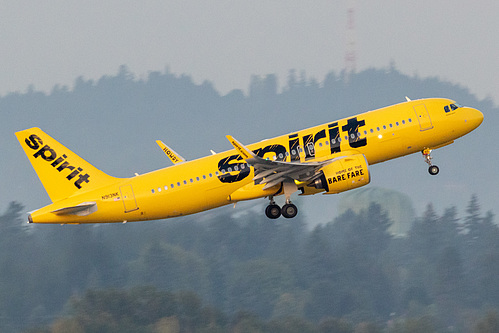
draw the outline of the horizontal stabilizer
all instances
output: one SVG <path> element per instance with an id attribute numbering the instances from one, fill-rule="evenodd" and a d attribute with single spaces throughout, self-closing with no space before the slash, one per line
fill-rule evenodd
<path id="1" fill-rule="evenodd" d="M 75 206 L 61 208 L 51 212 L 55 214 L 56 215 L 67 215 L 86 216 L 91 214 L 97 211 L 97 206 L 96 202 L 86 202 Z"/>
<path id="2" fill-rule="evenodd" d="M 186 160 L 172 149 L 165 144 L 160 140 L 157 140 L 156 142 L 160 147 L 163 151 L 170 159 L 174 164 L 185 162 Z"/>

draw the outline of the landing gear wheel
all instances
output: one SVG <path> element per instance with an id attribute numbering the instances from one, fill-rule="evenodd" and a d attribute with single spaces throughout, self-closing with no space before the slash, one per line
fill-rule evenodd
<path id="1" fill-rule="evenodd" d="M 428 170 L 428 171 L 430 174 L 431 175 L 437 175 L 439 172 L 439 167 L 435 165 L 431 165 Z"/>
<path id="2" fill-rule="evenodd" d="M 296 206 L 295 205 L 290 203 L 291 204 L 286 204 L 282 207 L 281 211 L 283 216 L 286 218 L 292 218 L 296 216 L 298 211 Z"/>
<path id="3" fill-rule="evenodd" d="M 439 169 L 438 166 L 432 164 L 431 161 L 432 157 L 431 154 L 432 150 L 428 148 L 425 148 L 422 152 L 424 158 L 426 163 L 429 165 L 428 171 L 430 174 L 431 175 L 436 175 L 439 173 Z"/>
<path id="4" fill-rule="evenodd" d="M 275 204 L 271 204 L 267 206 L 265 212 L 266 216 L 270 219 L 276 219 L 280 217 L 281 215 L 281 208 L 277 205 Z"/>

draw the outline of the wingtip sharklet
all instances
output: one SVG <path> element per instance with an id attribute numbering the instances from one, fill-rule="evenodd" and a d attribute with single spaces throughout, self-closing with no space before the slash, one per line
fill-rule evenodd
<path id="1" fill-rule="evenodd" d="M 186 161 L 184 158 L 160 140 L 156 140 L 156 142 L 158 145 L 171 161 L 175 164 L 181 163 Z"/>
<path id="2" fill-rule="evenodd" d="M 253 158 L 257 157 L 256 156 L 253 152 L 237 140 L 230 135 L 226 135 L 226 136 L 229 141 L 243 158 L 243 159 L 247 160 Z"/>

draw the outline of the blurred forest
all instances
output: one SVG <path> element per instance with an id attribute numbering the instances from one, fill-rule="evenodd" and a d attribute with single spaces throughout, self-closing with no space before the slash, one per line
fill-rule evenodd
<path id="1" fill-rule="evenodd" d="M 208 81 L 196 85 L 189 76 L 153 71 L 145 78 L 136 78 L 124 65 L 115 76 L 106 76 L 95 82 L 79 77 L 72 88 L 56 86 L 49 94 L 30 89 L 0 97 L 0 132 L 2 136 L 0 167 L 0 203 L 6 206 L 0 218 L 0 332 L 430 332 L 497 332 L 499 327 L 499 231 L 489 207 L 496 207 L 499 178 L 496 174 L 499 156 L 489 153 L 497 150 L 492 139 L 499 124 L 498 110 L 490 99 L 478 100 L 465 88 L 434 78 L 409 77 L 392 68 L 367 70 L 352 75 L 346 84 L 344 73 L 330 73 L 321 83 L 293 70 L 280 90 L 276 75 L 253 76 L 247 94 L 237 89 L 222 97 Z M 231 148 L 224 136 L 229 128 L 244 144 L 403 101 L 405 97 L 447 97 L 485 112 L 485 122 L 477 131 L 434 154 L 442 170 L 437 179 L 427 176 L 425 162 L 409 157 L 373 167 L 374 184 L 391 189 L 383 200 L 362 199 L 363 205 L 347 210 L 345 206 L 360 202 L 359 197 L 344 203 L 344 209 L 336 210 L 329 195 L 325 201 L 314 195 L 315 207 L 291 220 L 268 220 L 261 210 L 222 208 L 211 212 L 164 221 L 106 225 L 26 225 L 26 212 L 48 204 L 48 199 L 12 132 L 37 125 L 93 164 L 114 176 L 124 177 L 164 167 L 167 161 L 153 141 L 161 138 L 189 160 L 204 155 L 211 149 L 218 151 Z M 410 198 L 426 207 L 415 213 L 405 194 L 397 211 L 411 210 L 410 214 L 397 214 L 406 229 L 395 233 L 389 209 L 398 201 L 393 192 L 411 188 Z M 327 222 L 316 223 L 317 215 Z"/>
<path id="2" fill-rule="evenodd" d="M 481 326 L 497 325 L 499 318 L 495 309 L 499 309 L 499 231 L 491 211 L 482 213 L 477 196 L 471 196 L 464 216 L 458 216 L 456 207 L 448 207 L 440 216 L 429 203 L 424 214 L 416 219 L 406 237 L 393 237 L 388 230 L 392 222 L 378 204 L 373 204 L 357 213 L 349 210 L 329 223 L 308 230 L 302 219 L 269 220 L 259 214 L 233 215 L 216 214 L 201 221 L 196 216 L 179 218 L 168 222 L 146 222 L 122 224 L 73 226 L 27 225 L 23 223 L 24 206 L 13 201 L 0 217 L 1 232 L 0 237 L 0 310 L 2 331 L 51 332 L 378 332 L 415 332 L 414 327 L 420 332 L 491 332 L 479 330 Z"/>

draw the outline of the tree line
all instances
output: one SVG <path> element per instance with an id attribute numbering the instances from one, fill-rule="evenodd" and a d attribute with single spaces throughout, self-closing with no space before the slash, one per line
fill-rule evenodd
<path id="1" fill-rule="evenodd" d="M 250 212 L 236 215 L 229 209 L 172 220 L 123 224 L 65 226 L 27 225 L 24 220 L 24 206 L 14 201 L 0 217 L 0 324 L 2 330 L 15 331 L 37 327 L 80 327 L 85 332 L 125 331 L 122 324 L 148 331 L 172 326 L 182 332 L 207 331 L 217 332 L 234 331 L 237 325 L 256 325 L 261 332 L 294 321 L 296 326 L 314 332 L 326 327 L 346 326 L 346 333 L 367 325 L 373 329 L 403 332 L 407 325 L 426 326 L 437 332 L 453 327 L 462 331 L 469 331 L 498 319 L 493 309 L 499 308 L 499 288 L 495 280 L 499 274 L 499 231 L 492 212 L 482 213 L 476 196 L 472 196 L 462 217 L 456 207 L 449 207 L 439 215 L 430 203 L 423 215 L 417 218 L 406 236 L 393 236 L 388 230 L 392 222 L 378 204 L 373 204 L 357 213 L 350 210 L 332 221 L 309 230 L 300 217 L 290 220 L 270 220 Z M 99 324 L 94 319 L 110 325 L 109 330 L 89 328 Z M 195 321 L 185 319 L 184 312 L 196 310 Z"/>

